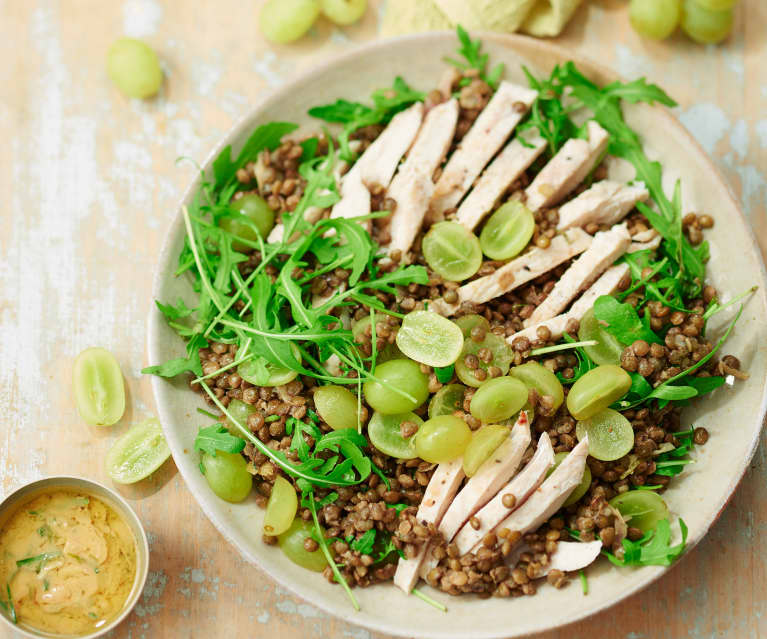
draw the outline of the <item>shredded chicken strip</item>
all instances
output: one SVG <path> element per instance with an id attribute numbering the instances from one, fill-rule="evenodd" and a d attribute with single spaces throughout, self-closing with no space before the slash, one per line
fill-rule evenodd
<path id="1" fill-rule="evenodd" d="M 621 221 L 640 201 L 646 201 L 649 196 L 647 189 L 639 185 L 626 185 L 610 180 L 604 180 L 594 184 L 588 189 L 563 205 L 559 209 L 559 220 L 557 228 L 561 230 L 567 228 L 578 226 L 582 227 L 590 223 L 610 226 Z"/>

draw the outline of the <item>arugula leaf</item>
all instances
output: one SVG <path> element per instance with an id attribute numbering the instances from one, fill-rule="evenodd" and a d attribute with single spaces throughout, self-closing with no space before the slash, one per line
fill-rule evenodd
<path id="1" fill-rule="evenodd" d="M 482 43 L 480 39 L 473 41 L 467 31 L 461 25 L 457 25 L 457 35 L 460 45 L 457 52 L 464 60 L 458 60 L 447 57 L 444 58 L 445 61 L 461 70 L 474 69 L 479 71 L 480 78 L 488 84 L 492 89 L 497 89 L 501 77 L 506 66 L 502 63 L 497 64 L 489 73 L 485 73 L 489 57 L 488 53 L 481 53 Z"/>
<path id="2" fill-rule="evenodd" d="M 607 326 L 603 328 L 611 334 L 620 342 L 625 345 L 629 345 L 638 340 L 643 340 L 649 343 L 663 343 L 660 338 L 642 322 L 633 306 L 627 303 L 622 303 L 610 295 L 602 295 L 594 303 L 594 314 L 596 319 Z"/>
<path id="3" fill-rule="evenodd" d="M 625 538 L 622 543 L 625 553 L 623 559 L 619 559 L 611 552 L 603 550 L 602 552 L 612 564 L 619 566 L 636 565 L 634 566 L 653 565 L 669 566 L 684 550 L 686 543 L 688 528 L 680 517 L 679 523 L 682 539 L 680 543 L 674 546 L 670 546 L 671 534 L 671 529 L 668 519 L 661 520 L 655 529 L 647 533 L 636 542 Z"/>
<path id="4" fill-rule="evenodd" d="M 241 438 L 230 434 L 226 428 L 221 424 L 215 424 L 208 427 L 200 428 L 194 442 L 194 451 L 203 452 L 215 457 L 218 451 L 233 453 L 239 453 L 245 448 L 245 441 Z"/>
<path id="5" fill-rule="evenodd" d="M 689 452 L 693 450 L 695 446 L 694 439 L 694 429 L 674 433 L 674 435 L 680 443 L 673 449 L 657 456 L 655 460 L 656 464 L 656 470 L 654 474 L 672 477 L 678 475 L 684 470 L 684 466 L 693 460 L 686 459 Z"/>
<path id="6" fill-rule="evenodd" d="M 572 378 L 565 378 L 560 372 L 556 372 L 556 376 L 563 385 L 570 385 L 574 383 L 581 377 L 589 371 L 598 366 L 588 355 L 583 348 L 577 347 L 573 349 L 578 361 L 577 365 L 574 369 L 574 374 Z M 567 343 L 573 344 L 577 342 L 568 333 L 563 333 L 563 340 Z"/>
<path id="7" fill-rule="evenodd" d="M 350 548 L 363 554 L 371 554 L 376 540 L 376 528 L 371 528 L 358 538 L 353 540 L 350 544 Z"/>
<path id="8" fill-rule="evenodd" d="M 397 503 L 395 504 L 386 504 L 387 507 L 390 508 L 394 509 L 397 515 L 398 517 L 402 511 L 407 508 L 408 508 L 408 504 L 402 503 Z"/>
<path id="9" fill-rule="evenodd" d="M 159 365 L 149 366 L 141 370 L 142 374 L 152 374 L 168 378 L 174 377 L 184 372 L 191 371 L 197 376 L 202 376 L 202 369 L 199 354 L 200 348 L 208 347 L 208 343 L 202 335 L 197 334 L 193 336 L 187 344 L 187 349 L 188 357 L 169 360 Z"/>
<path id="10" fill-rule="evenodd" d="M 193 313 L 194 309 L 188 308 L 183 300 L 179 296 L 177 306 L 169 304 L 164 304 L 156 300 L 155 302 L 158 308 L 168 320 L 173 320 L 187 317 Z"/>

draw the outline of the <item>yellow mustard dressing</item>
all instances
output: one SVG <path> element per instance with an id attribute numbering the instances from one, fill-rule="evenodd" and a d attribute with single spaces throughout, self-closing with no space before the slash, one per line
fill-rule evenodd
<path id="1" fill-rule="evenodd" d="M 78 492 L 60 489 L 36 497 L 20 506 L 6 521 L 0 530 L 0 601 L 6 601 L 8 585 L 18 623 L 29 628 L 62 635 L 84 635 L 102 627 L 120 613 L 132 588 L 136 572 L 136 541 L 128 525 L 110 506 L 98 498 Z"/>

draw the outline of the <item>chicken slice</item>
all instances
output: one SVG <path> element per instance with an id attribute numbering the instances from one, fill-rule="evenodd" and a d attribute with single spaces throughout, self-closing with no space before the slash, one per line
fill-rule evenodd
<path id="1" fill-rule="evenodd" d="M 475 529 L 469 524 L 464 525 L 454 539 L 461 555 L 465 554 L 481 542 L 488 533 L 495 529 L 499 522 L 508 516 L 513 508 L 518 508 L 543 481 L 548 471 L 554 464 L 554 452 L 548 435 L 544 432 L 539 439 L 535 453 L 522 470 L 507 483 L 475 516 L 479 523 L 479 528 Z M 503 497 L 508 494 L 513 495 L 515 499 L 515 506 L 511 509 L 503 504 Z"/>
<path id="2" fill-rule="evenodd" d="M 533 211 L 556 204 L 580 184 L 592 169 L 607 148 L 609 137 L 608 133 L 595 121 L 588 121 L 587 126 L 588 140 L 573 138 L 568 140 L 551 160 L 546 164 L 526 190 L 527 197 L 526 204 Z"/>
<path id="3" fill-rule="evenodd" d="M 423 114 L 423 103 L 419 102 L 394 116 L 384 131 L 372 142 L 342 179 L 339 188 L 341 199 L 333 206 L 331 217 L 336 218 L 340 217 L 349 218 L 370 214 L 371 209 L 370 187 L 377 186 L 387 188 L 401 158 L 411 145 L 419 129 Z M 367 220 L 364 225 L 368 229 L 371 225 Z"/>
<path id="4" fill-rule="evenodd" d="M 510 435 L 479 468 L 474 476 L 469 479 L 455 498 L 442 519 L 439 528 L 448 544 L 468 519 L 494 497 L 500 489 L 516 473 L 523 456 L 531 441 L 530 425 L 526 412 L 522 411 L 512 429 Z"/>
<path id="5" fill-rule="evenodd" d="M 456 206 L 482 170 L 501 147 L 537 97 L 536 91 L 504 81 L 484 108 L 447 163 L 436 185 L 430 206 L 429 218 L 432 222 L 444 219 L 444 212 Z"/>
<path id="6" fill-rule="evenodd" d="M 562 263 L 587 250 L 592 242 L 592 237 L 580 228 L 574 228 L 554 237 L 547 249 L 535 247 L 509 262 L 490 275 L 481 277 L 466 284 L 457 289 L 458 298 L 456 302 L 451 304 L 440 298 L 429 303 L 429 308 L 448 317 L 457 312 L 463 302 L 484 303 L 508 292 L 544 274 Z"/>
<path id="7" fill-rule="evenodd" d="M 518 337 L 526 337 L 532 341 L 537 339 L 537 331 L 539 327 L 546 327 L 550 331 L 551 339 L 558 339 L 566 330 L 568 321 L 572 319 L 580 321 L 588 310 L 592 308 L 597 298 L 603 295 L 608 295 L 614 292 L 620 282 L 629 272 L 628 264 L 622 263 L 611 267 L 590 287 L 582 295 L 572 306 L 568 312 L 538 323 L 507 337 L 507 342 L 511 344 Z"/>
<path id="8" fill-rule="evenodd" d="M 550 563 L 542 568 L 537 574 L 538 578 L 545 576 L 554 569 L 564 572 L 571 572 L 585 568 L 598 558 L 602 550 L 602 544 L 601 539 L 589 542 L 572 542 L 558 541 L 555 553 L 551 556 Z"/>
<path id="9" fill-rule="evenodd" d="M 652 250 L 658 248 L 662 240 L 662 236 L 653 229 L 647 229 L 649 230 L 638 233 L 632 237 L 632 242 L 630 246 L 627 250 L 627 253 L 632 253 L 643 250 Z"/>
<path id="10" fill-rule="evenodd" d="M 518 531 L 523 535 L 536 530 L 548 519 L 559 510 L 568 497 L 581 481 L 588 455 L 588 439 L 586 436 L 524 503 L 498 524 L 498 528 L 507 528 L 511 531 Z"/>
<path id="11" fill-rule="evenodd" d="M 416 515 L 417 521 L 438 525 L 453 499 L 464 477 L 462 457 L 450 462 L 439 464 L 432 476 L 426 488 L 423 498 Z M 409 594 L 419 579 L 419 570 L 427 555 L 430 546 L 429 542 L 422 544 L 417 555 L 411 559 L 400 558 L 393 580 L 405 593 Z"/>
<path id="12" fill-rule="evenodd" d="M 426 116 L 416 139 L 406 159 L 400 167 L 389 187 L 386 195 L 397 202 L 397 206 L 390 219 L 391 240 L 388 249 L 389 253 L 398 250 L 404 255 L 410 248 L 421 226 L 434 190 L 432 175 L 444 158 L 453 139 L 459 111 L 457 100 L 452 99 L 431 109 Z"/>
<path id="13" fill-rule="evenodd" d="M 562 311 L 580 292 L 588 287 L 622 255 L 626 252 L 632 241 L 625 224 L 614 227 L 608 231 L 600 232 L 596 234 L 588 250 L 583 253 L 564 273 L 546 298 L 525 322 L 525 326 L 528 327 L 554 317 Z"/>
<path id="14" fill-rule="evenodd" d="M 557 228 L 561 230 L 573 227 L 582 227 L 590 223 L 604 224 L 610 226 L 620 221 L 635 207 L 638 202 L 647 200 L 649 196 L 647 189 L 638 185 L 626 185 L 610 180 L 604 180 L 596 183 L 573 199 L 559 207 L 559 222 Z"/>
<path id="15" fill-rule="evenodd" d="M 540 155 L 546 147 L 546 141 L 533 128 L 522 132 L 509 143 L 492 162 L 477 181 L 471 191 L 458 208 L 455 220 L 463 225 L 469 230 L 473 230 L 494 206 L 507 190 Z"/>

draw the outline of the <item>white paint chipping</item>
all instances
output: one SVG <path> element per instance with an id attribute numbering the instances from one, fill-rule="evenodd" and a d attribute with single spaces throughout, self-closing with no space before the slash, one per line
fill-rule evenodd
<path id="1" fill-rule="evenodd" d="M 125 35 L 137 38 L 153 35 L 156 33 L 163 17 L 163 7 L 157 2 L 153 0 L 126 0 L 122 7 L 123 19 L 123 27 Z"/>
<path id="2" fill-rule="evenodd" d="M 711 103 L 699 103 L 678 114 L 680 120 L 709 154 L 714 152 L 718 144 L 730 127 L 730 121 L 720 107 Z"/>

